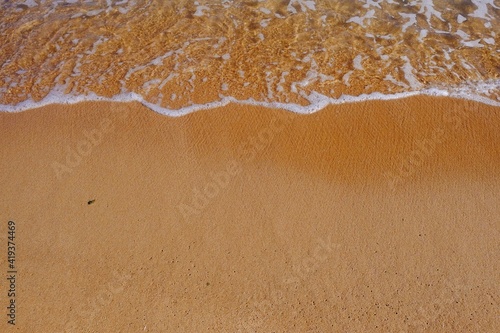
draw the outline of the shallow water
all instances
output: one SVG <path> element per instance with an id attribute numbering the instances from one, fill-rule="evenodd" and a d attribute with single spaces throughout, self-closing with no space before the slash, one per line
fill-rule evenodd
<path id="1" fill-rule="evenodd" d="M 500 106 L 500 48 L 497 34 L 500 30 L 500 2 L 493 0 L 418 0 L 414 1 L 378 0 L 354 1 L 350 0 L 322 1 L 303 0 L 265 1 L 145 1 L 58 1 L 29 0 L 25 1 L 4 1 L 1 6 L 0 98 L 1 110 L 17 111 L 52 102 L 72 102 L 88 99 L 138 100 L 161 113 L 175 115 L 234 101 L 279 107 L 299 112 L 313 112 L 331 103 L 377 98 L 395 98 L 417 93 L 455 96 L 479 100 Z"/>

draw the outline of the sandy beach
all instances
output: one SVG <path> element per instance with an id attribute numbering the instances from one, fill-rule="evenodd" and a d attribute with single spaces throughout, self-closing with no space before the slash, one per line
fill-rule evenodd
<path id="1" fill-rule="evenodd" d="M 137 103 L 88 102 L 74 105 L 53 105 L 16 114 L 0 113 L 1 170 L 0 217 L 1 270 L 6 274 L 8 220 L 16 223 L 16 324 L 8 325 L 7 279 L 1 279 L 2 332 L 173 332 L 177 333 L 210 332 L 495 332 L 500 326 L 498 313 L 500 292 L 500 108 L 469 101 L 448 98 L 416 97 L 391 101 L 374 101 L 331 106 L 311 115 L 233 104 L 216 110 L 202 111 L 176 118 L 159 115 Z"/>

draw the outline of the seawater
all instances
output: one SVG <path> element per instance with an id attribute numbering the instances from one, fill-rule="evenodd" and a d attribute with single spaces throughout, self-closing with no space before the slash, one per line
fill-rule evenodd
<path id="1" fill-rule="evenodd" d="M 330 104 L 373 99 L 389 99 L 421 94 L 461 97 L 500 106 L 500 3 L 496 0 L 247 0 L 174 1 L 108 0 L 95 1 L 58 0 L 1 1 L 0 30 L 0 110 L 14 112 L 52 103 L 72 103 L 87 100 L 139 101 L 157 112 L 174 116 L 235 102 L 281 108 L 300 113 L 312 113 Z"/>

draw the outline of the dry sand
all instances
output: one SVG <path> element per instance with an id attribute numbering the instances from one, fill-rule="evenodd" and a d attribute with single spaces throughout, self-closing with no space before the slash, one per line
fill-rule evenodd
<path id="1" fill-rule="evenodd" d="M 7 279 L 1 281 L 2 332 L 354 332 L 494 332 L 499 326 L 500 203 L 500 108 L 445 98 L 420 97 L 394 101 L 376 101 L 331 107 L 310 116 L 296 115 L 282 111 L 235 105 L 176 118 L 161 116 L 137 104 L 89 103 L 50 106 L 17 114 L 0 114 L 1 153 L 0 236 L 2 277 L 7 270 L 7 221 L 16 222 L 16 326 L 7 325 Z"/>

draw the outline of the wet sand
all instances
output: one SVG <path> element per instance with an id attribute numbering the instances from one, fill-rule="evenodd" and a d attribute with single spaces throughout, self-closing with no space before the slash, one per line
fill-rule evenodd
<path id="1" fill-rule="evenodd" d="M 400 100 L 371 102 L 333 106 L 312 115 L 297 115 L 283 111 L 236 105 L 175 118 L 163 117 L 138 104 L 92 103 L 50 106 L 17 114 L 0 114 L 1 151 L 0 234 L 2 271 L 6 272 L 7 221 L 16 222 L 16 326 L 7 325 L 7 287 L 1 283 L 2 332 L 418 332 L 493 332 L 500 324 L 498 317 L 500 244 L 500 108 L 448 98 L 417 97 Z"/>

